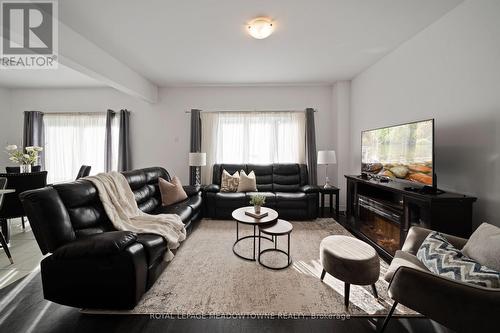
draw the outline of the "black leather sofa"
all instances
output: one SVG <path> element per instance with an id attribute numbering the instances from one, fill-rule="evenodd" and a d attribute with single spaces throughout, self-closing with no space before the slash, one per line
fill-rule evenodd
<path id="1" fill-rule="evenodd" d="M 249 204 L 250 197 L 257 192 L 243 192 L 228 193 L 220 192 L 221 180 L 223 169 L 232 174 L 236 171 L 243 170 L 248 173 L 254 170 L 256 177 L 258 193 L 266 197 L 266 206 L 275 209 L 281 218 L 293 220 L 306 220 L 318 217 L 319 190 L 318 186 L 308 185 L 308 175 L 307 166 L 303 164 L 270 164 L 266 165 L 244 164 L 215 164 L 213 168 L 213 184 L 204 187 L 205 205 L 205 215 L 212 218 L 225 219 L 230 219 L 233 210 Z"/>
<path id="2" fill-rule="evenodd" d="M 52 253 L 41 261 L 41 269 L 44 297 L 54 302 L 75 307 L 91 308 L 126 309 L 133 308 L 144 294 L 153 284 L 166 266 L 163 256 L 167 248 L 166 242 L 161 236 L 153 234 L 137 234 L 126 231 L 116 231 L 105 213 L 96 188 L 90 181 L 83 179 L 76 181 L 24 192 L 20 196 L 42 254 Z M 201 217 L 202 205 L 201 191 L 193 187 L 185 187 L 189 198 L 180 203 L 166 207 L 162 206 L 158 183 L 160 177 L 170 181 L 169 173 L 163 168 L 156 167 L 125 172 L 123 173 L 133 190 L 138 206 L 142 211 L 153 214 L 166 213 L 174 213 L 179 215 L 189 231 L 193 227 L 193 222 Z"/>

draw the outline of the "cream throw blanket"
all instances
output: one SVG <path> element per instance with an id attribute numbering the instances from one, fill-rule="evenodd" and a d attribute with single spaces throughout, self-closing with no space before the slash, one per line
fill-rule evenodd
<path id="1" fill-rule="evenodd" d="M 161 235 L 167 242 L 168 249 L 164 259 L 169 262 L 174 256 L 170 249 L 175 249 L 179 247 L 181 241 L 186 240 L 186 231 L 183 223 L 180 217 L 176 214 L 165 214 L 153 215 L 142 212 L 138 207 L 130 186 L 123 175 L 118 172 L 108 172 L 84 178 L 90 181 L 97 187 L 100 199 L 104 207 L 106 213 L 113 225 L 118 230 L 129 231 L 139 233 L 151 233 Z"/>

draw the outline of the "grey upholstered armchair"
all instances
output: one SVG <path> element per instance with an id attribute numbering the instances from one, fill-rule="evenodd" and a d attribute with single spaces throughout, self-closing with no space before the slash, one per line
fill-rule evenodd
<path id="1" fill-rule="evenodd" d="M 432 273 L 417 259 L 416 254 L 420 246 L 431 230 L 418 227 L 412 227 L 409 232 L 401 251 L 397 251 L 386 275 L 385 279 L 390 282 L 388 291 L 390 296 L 394 301 L 393 307 L 382 325 L 381 332 L 383 332 L 398 302 L 449 328 L 459 332 L 492 332 L 500 330 L 500 289 L 488 288 L 468 283 L 461 282 Z M 443 234 L 454 247 L 462 249 L 468 239 Z"/>

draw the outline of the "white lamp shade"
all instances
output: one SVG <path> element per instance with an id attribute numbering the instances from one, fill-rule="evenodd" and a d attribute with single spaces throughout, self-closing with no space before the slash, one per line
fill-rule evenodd
<path id="1" fill-rule="evenodd" d="M 335 151 L 331 150 L 321 150 L 323 151 L 318 151 L 317 162 L 317 164 L 335 164 L 337 163 Z"/>
<path id="2" fill-rule="evenodd" d="M 205 166 L 206 164 L 206 153 L 189 153 L 189 166 Z"/>

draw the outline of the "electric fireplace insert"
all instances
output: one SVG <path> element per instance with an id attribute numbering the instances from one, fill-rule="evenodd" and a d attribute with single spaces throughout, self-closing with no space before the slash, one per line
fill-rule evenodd
<path id="1" fill-rule="evenodd" d="M 401 240 L 401 226 L 403 215 L 403 207 L 395 203 L 386 201 L 373 199 L 359 194 L 358 199 L 358 215 L 359 217 L 357 225 L 359 231 L 387 252 L 392 255 L 400 248 Z"/>

